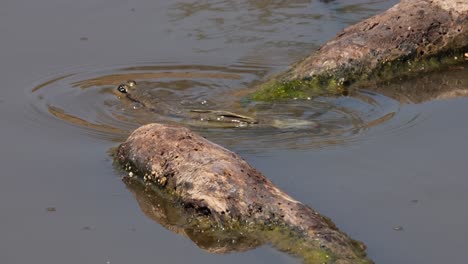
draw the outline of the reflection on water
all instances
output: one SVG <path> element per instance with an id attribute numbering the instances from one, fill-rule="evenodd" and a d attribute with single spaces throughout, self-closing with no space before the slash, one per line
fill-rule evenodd
<path id="1" fill-rule="evenodd" d="M 279 0 L 257 1 L 248 0 L 236 1 L 213 1 L 191 0 L 189 1 L 175 1 L 170 5 L 168 18 L 171 22 L 168 34 L 182 35 L 186 38 L 196 40 L 197 45 L 193 47 L 194 53 L 205 53 L 214 54 L 218 52 L 227 53 L 227 49 L 240 49 L 248 52 L 244 56 L 244 60 L 260 62 L 273 66 L 278 66 L 282 68 L 308 54 L 317 48 L 319 43 L 323 42 L 348 25 L 375 14 L 386 7 L 390 7 L 395 1 L 378 0 L 314 1 L 295 0 L 289 1 Z"/>
<path id="2" fill-rule="evenodd" d="M 132 130 L 141 125 L 154 122 L 179 123 L 188 126 L 212 140 L 225 146 L 244 151 L 255 152 L 267 149 L 308 149 L 315 147 L 344 144 L 353 140 L 363 131 L 389 120 L 399 110 L 399 103 L 387 97 L 371 92 L 359 92 L 349 97 L 327 98 L 314 98 L 273 103 L 250 102 L 246 96 L 250 92 L 249 87 L 253 87 L 268 71 L 267 67 L 259 65 L 241 64 L 220 66 L 162 64 L 155 65 L 137 65 L 106 69 L 87 73 L 65 74 L 37 85 L 32 91 L 33 105 L 42 113 L 53 116 L 76 126 L 82 132 L 94 136 L 117 141 L 125 139 Z M 212 123 L 191 118 L 183 114 L 195 110 L 224 110 L 254 118 L 260 122 L 244 127 L 223 127 Z M 128 79 L 135 79 L 138 83 L 135 93 L 141 98 L 139 103 L 131 100 L 116 90 L 116 86 Z"/>
<path id="3" fill-rule="evenodd" d="M 146 186 L 140 181 L 134 178 L 125 178 L 124 181 L 127 187 L 133 194 L 140 208 L 146 216 L 163 226 L 167 229 L 178 234 L 189 238 L 202 249 L 212 253 L 220 253 L 239 252 L 249 250 L 257 247 L 263 244 L 263 243 L 246 233 L 244 234 L 238 231 L 229 231 L 223 232 L 215 227 L 207 228 L 200 226 L 195 217 L 186 212 L 183 207 L 166 194 L 150 187 Z"/>
<path id="4" fill-rule="evenodd" d="M 171 231 L 188 238 L 200 248 L 211 253 L 223 254 L 235 252 L 241 252 L 249 250 L 268 244 L 281 251 L 292 255 L 301 258 L 303 262 L 309 264 L 342 263 L 345 259 L 336 260 L 331 254 L 324 255 L 322 247 L 315 239 L 303 236 L 300 231 L 276 224 L 259 225 L 254 223 L 244 222 L 234 222 L 220 226 L 214 224 L 210 221 L 209 216 L 197 215 L 192 212 L 179 203 L 165 192 L 144 183 L 141 179 L 126 177 L 124 182 L 135 198 L 141 210 L 147 217 Z M 370 263 L 361 259 L 362 263 Z"/>
<path id="5" fill-rule="evenodd" d="M 394 80 L 385 85 L 369 87 L 374 91 L 391 97 L 403 103 L 422 103 L 434 100 L 443 100 L 460 97 L 468 97 L 468 62 L 463 65 L 447 67 L 444 71 L 433 72 L 426 75 L 411 79 Z"/>
<path id="6" fill-rule="evenodd" d="M 174 3 L 171 9 L 171 22 L 192 25 L 191 30 L 186 30 L 190 36 L 201 40 L 214 38 L 225 37 L 227 42 L 237 42 L 241 43 L 258 41 L 260 39 L 267 39 L 281 34 L 272 34 L 293 28 L 300 40 L 320 26 L 319 21 L 323 21 L 325 16 L 330 15 L 335 21 L 345 19 L 349 22 L 355 22 L 362 16 L 369 16 L 382 9 L 382 5 L 392 5 L 385 0 L 375 1 L 361 1 L 357 0 L 337 1 L 323 1 L 297 0 L 293 1 L 275 0 L 254 1 L 250 0 L 236 1 L 215 1 L 209 2 L 201 0 L 194 0 Z M 208 14 L 212 15 L 203 22 L 201 20 Z M 198 23 L 189 23 L 195 21 Z"/>
<path id="7" fill-rule="evenodd" d="M 99 131 L 110 134 L 125 134 L 126 132 L 125 130 L 121 130 L 121 129 L 104 124 L 98 124 L 90 122 L 86 120 L 65 112 L 62 109 L 51 106 L 49 106 L 48 109 L 49 113 L 56 117 L 60 119 L 79 126 L 85 128 L 87 128 L 93 130 Z"/>
<path id="8" fill-rule="evenodd" d="M 193 30 L 190 30 L 189 36 L 201 40 L 221 37 L 226 38 L 226 43 L 246 43 L 253 42 L 264 39 L 268 35 L 285 29 L 292 24 L 305 24 L 309 25 L 313 22 L 321 18 L 322 14 L 313 12 L 310 5 L 310 1 L 228 1 L 208 2 L 207 1 L 187 1 L 175 3 L 173 6 L 172 23 L 178 22 L 182 23 L 194 20 L 198 21 L 208 13 L 216 13 L 217 15 L 208 19 L 203 24 L 194 24 Z"/>

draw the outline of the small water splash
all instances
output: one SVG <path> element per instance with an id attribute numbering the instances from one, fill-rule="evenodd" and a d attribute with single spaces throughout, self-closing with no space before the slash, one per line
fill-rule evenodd
<path id="1" fill-rule="evenodd" d="M 68 73 L 52 77 L 36 85 L 31 91 L 31 100 L 34 111 L 30 112 L 31 120 L 41 120 L 38 116 L 65 122 L 75 127 L 77 132 L 96 138 L 114 141 L 122 141 L 135 129 L 144 124 L 155 122 L 177 123 L 188 126 L 215 142 L 237 151 L 252 152 L 259 152 L 271 149 L 306 149 L 345 144 L 359 139 L 361 134 L 372 127 L 388 122 L 398 113 L 401 104 L 385 96 L 367 91 L 359 91 L 348 97 L 326 98 L 313 98 L 272 103 L 250 102 L 246 96 L 257 83 L 271 70 L 267 66 L 250 62 L 240 61 L 233 65 L 208 65 L 165 63 L 128 65 Z M 258 124 L 235 127 L 216 126 L 211 123 L 187 117 L 183 114 L 192 109 L 224 110 L 258 119 Z M 140 96 L 145 99 L 145 103 L 130 100 L 115 89 L 119 84 L 130 79 L 137 80 Z"/>

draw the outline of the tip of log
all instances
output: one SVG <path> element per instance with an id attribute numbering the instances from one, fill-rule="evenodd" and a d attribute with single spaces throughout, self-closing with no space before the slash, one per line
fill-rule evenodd
<path id="1" fill-rule="evenodd" d="M 346 28 L 333 39 L 321 46 L 319 50 L 296 64 L 288 71 L 275 77 L 259 87 L 252 97 L 255 100 L 264 100 L 269 101 L 290 98 L 303 98 L 312 96 L 331 95 L 337 95 L 356 86 L 368 86 L 403 77 L 411 77 L 446 68 L 451 65 L 464 63 L 464 55 L 468 50 L 468 1 L 446 0 L 409 0 L 403 1 L 386 11 L 382 13 Z"/>

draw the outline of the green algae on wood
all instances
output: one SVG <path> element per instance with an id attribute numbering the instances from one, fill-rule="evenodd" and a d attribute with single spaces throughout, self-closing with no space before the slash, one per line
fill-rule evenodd
<path id="1" fill-rule="evenodd" d="M 384 62 L 377 66 L 371 70 L 366 70 L 365 67 L 356 67 L 348 69 L 339 69 L 334 72 L 327 73 L 322 76 L 317 76 L 300 79 L 295 79 L 289 80 L 282 76 L 274 78 L 259 86 L 257 90 L 251 95 L 251 99 L 257 101 L 275 101 L 289 99 L 303 99 L 320 96 L 335 96 L 346 95 L 356 87 L 366 87 L 366 88 L 397 79 L 414 77 L 429 73 L 446 69 L 451 66 L 464 63 L 464 55 L 468 49 L 468 48 L 442 52 L 433 56 L 423 58 L 410 55 L 391 62 Z"/>
<path id="2" fill-rule="evenodd" d="M 257 101 L 272 101 L 288 99 L 303 99 L 320 96 L 331 96 L 340 95 L 346 93 L 346 88 L 340 80 L 337 80 L 333 77 L 323 78 L 313 77 L 306 79 L 285 80 L 277 79 L 273 79 L 261 85 L 257 91 L 251 95 L 251 99 Z"/>
<path id="3" fill-rule="evenodd" d="M 196 245 L 207 252 L 221 254 L 247 251 L 268 244 L 281 251 L 301 259 L 304 263 L 313 264 L 335 263 L 338 259 L 334 253 L 315 240 L 292 228 L 279 221 L 262 223 L 245 221 L 237 219 L 226 219 L 222 223 L 215 221 L 210 216 L 194 212 L 175 196 L 166 192 L 159 186 L 143 180 L 135 175 L 135 177 L 124 176 L 123 180 L 127 187 L 133 194 L 144 214 L 154 221 L 173 232 L 191 239 Z M 363 254 L 362 259 L 349 263 L 370 263 Z M 355 245 L 358 250 L 360 245 Z"/>
<path id="4" fill-rule="evenodd" d="M 468 2 L 453 0 L 403 0 L 398 4 L 382 13 L 346 28 L 333 39 L 324 44 L 320 49 L 296 64 L 288 71 L 263 84 L 251 97 L 255 100 L 263 100 L 267 101 L 328 95 L 340 95 L 341 92 L 353 87 L 369 84 L 373 84 L 388 80 L 421 74 L 440 69 L 448 65 L 462 62 L 464 53 L 468 52 Z"/>
<path id="5" fill-rule="evenodd" d="M 211 142 L 181 126 L 157 124 L 149 124 L 136 129 L 125 142 L 119 146 L 115 155 L 115 160 L 128 171 L 129 178 L 138 178 L 160 190 L 179 203 L 182 209 L 187 213 L 198 227 L 202 228 L 204 233 L 216 227 L 233 230 L 242 230 L 242 234 L 249 230 L 249 236 L 261 242 L 274 245 L 283 251 L 289 252 L 294 255 L 302 255 L 310 263 L 321 263 L 327 259 L 326 263 L 371 263 L 365 256 L 365 246 L 360 242 L 354 240 L 339 230 L 330 219 L 321 215 L 308 206 L 297 201 L 282 191 L 258 171 L 236 154 Z M 290 241 L 285 244 L 299 243 L 297 247 L 292 244 L 289 248 L 281 242 Z M 157 213 L 157 205 L 147 207 Z M 183 234 L 190 236 L 184 230 Z"/>

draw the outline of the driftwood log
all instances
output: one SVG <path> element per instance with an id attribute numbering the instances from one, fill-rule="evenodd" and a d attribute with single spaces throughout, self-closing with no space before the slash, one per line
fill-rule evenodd
<path id="1" fill-rule="evenodd" d="M 171 125 L 151 124 L 138 128 L 117 150 L 116 161 L 127 170 L 128 175 L 124 180 L 146 215 L 174 232 L 188 237 L 205 250 L 218 253 L 247 250 L 268 243 L 284 251 L 300 256 L 308 263 L 372 263 L 366 258 L 364 245 L 352 239 L 338 230 L 332 222 L 309 207 L 293 199 L 237 155 L 193 133 L 187 128 Z M 404 0 L 385 12 L 347 28 L 310 56 L 294 65 L 289 71 L 279 75 L 262 85 L 251 98 L 258 100 L 272 100 L 347 93 L 354 87 L 413 75 L 442 68 L 468 60 L 468 1 L 452 0 Z M 467 95 L 466 84 L 448 76 L 441 85 L 424 85 L 432 79 L 419 81 L 419 85 L 401 85 L 397 82 L 385 87 L 375 86 L 381 93 L 393 95 L 403 102 L 416 102 Z"/>
<path id="2" fill-rule="evenodd" d="M 468 59 L 468 0 L 403 0 L 398 4 L 382 13 L 358 23 L 345 29 L 315 52 L 308 57 L 292 66 L 290 70 L 273 78 L 259 87 L 253 98 L 257 100 L 275 100 L 295 97 L 299 98 L 309 96 L 346 94 L 354 87 L 372 84 L 405 76 L 411 76 L 425 72 L 437 70 L 447 66 L 460 63 Z"/>
<path id="3" fill-rule="evenodd" d="M 258 242 L 243 243 L 252 246 L 264 243 L 270 243 L 282 250 L 301 255 L 307 263 L 371 263 L 365 256 L 365 248 L 363 244 L 352 239 L 338 230 L 332 222 L 309 207 L 295 200 L 278 188 L 269 180 L 236 154 L 195 134 L 188 129 L 180 126 L 157 124 L 149 124 L 136 129 L 126 141 L 117 148 L 116 161 L 128 171 L 129 178 L 138 179 L 146 184 L 172 198 L 187 212 L 197 217 L 186 222 L 196 223 L 197 227 L 209 225 L 206 231 L 218 227 L 219 233 L 226 229 L 250 230 L 257 233 L 254 237 Z M 143 199 L 139 198 L 140 204 L 146 213 L 156 220 L 164 218 L 159 210 L 152 211 L 147 198 Z M 296 245 L 285 245 L 284 241 L 291 238 L 291 232 L 297 234 Z M 178 228 L 176 232 L 186 234 L 188 229 L 193 230 L 193 224 L 188 228 Z M 263 235 L 259 235 L 255 230 L 263 230 Z M 282 230 L 281 235 L 276 235 L 275 230 Z M 306 252 L 300 251 L 302 247 Z"/>

